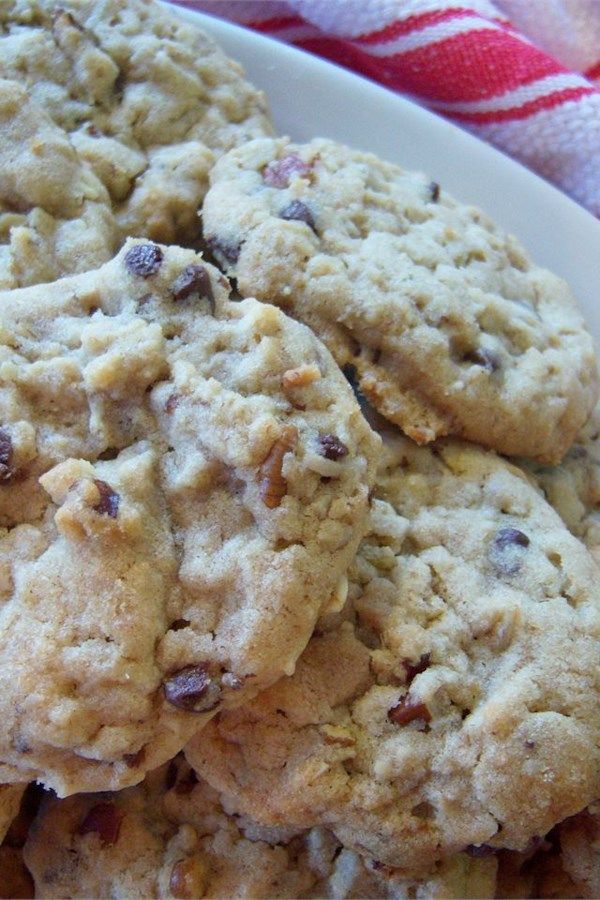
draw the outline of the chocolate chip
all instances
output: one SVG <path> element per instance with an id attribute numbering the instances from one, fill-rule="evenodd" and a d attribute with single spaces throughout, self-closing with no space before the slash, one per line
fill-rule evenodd
<path id="1" fill-rule="evenodd" d="M 465 851 L 470 857 L 477 858 L 484 858 L 495 854 L 496 849 L 486 844 L 475 845 L 471 844 L 466 847 Z"/>
<path id="2" fill-rule="evenodd" d="M 279 217 L 285 220 L 300 221 L 306 223 L 315 232 L 315 223 L 314 218 L 309 208 L 301 201 L 296 199 L 292 201 L 279 212 Z"/>
<path id="3" fill-rule="evenodd" d="M 87 134 L 93 137 L 97 137 L 100 136 L 100 132 L 96 126 L 96 125 L 92 123 L 87 123 L 85 131 L 86 129 Z"/>
<path id="4" fill-rule="evenodd" d="M 410 684 L 415 677 L 426 670 L 430 664 L 431 656 L 430 652 L 421 656 L 417 663 L 412 663 L 406 660 L 402 663 L 405 670 L 407 684 Z"/>
<path id="5" fill-rule="evenodd" d="M 348 455 L 348 447 L 336 436 L 332 434 L 321 434 L 318 439 L 320 448 L 319 450 L 320 454 L 329 460 L 337 461 Z"/>
<path id="6" fill-rule="evenodd" d="M 123 816 L 112 803 L 107 802 L 98 804 L 90 809 L 79 826 L 78 831 L 79 835 L 84 835 L 88 833 L 94 833 L 98 834 L 101 843 L 105 845 L 114 845 L 117 841 Z"/>
<path id="7" fill-rule="evenodd" d="M 163 683 L 163 689 L 167 701 L 179 709 L 191 712 L 203 712 L 213 709 L 219 701 L 220 689 L 218 685 L 208 673 L 206 666 L 202 665 L 192 665 L 184 668 L 166 678 Z"/>
<path id="8" fill-rule="evenodd" d="M 528 749 L 534 749 L 536 745 L 535 741 L 534 741 L 530 739 L 526 739 L 524 742 L 524 746 Z"/>
<path id="9" fill-rule="evenodd" d="M 241 247 L 241 243 L 234 243 L 218 237 L 214 236 L 206 239 L 206 243 L 217 258 L 222 257 L 228 262 L 232 263 L 236 263 L 239 258 Z"/>
<path id="10" fill-rule="evenodd" d="M 174 792 L 179 795 L 189 795 L 198 783 L 198 779 L 194 770 L 190 769 L 183 778 L 176 783 L 174 787 Z"/>
<path id="11" fill-rule="evenodd" d="M 143 760 L 145 755 L 145 749 L 143 746 L 140 750 L 135 753 L 128 754 L 124 754 L 123 759 L 126 764 L 129 768 L 134 768 L 138 766 Z"/>
<path id="12" fill-rule="evenodd" d="M 529 546 L 530 540 L 525 534 L 517 529 L 510 527 L 499 529 L 494 539 L 494 543 L 497 548 L 502 550 L 509 546 L 514 545 L 525 547 Z"/>
<path id="13" fill-rule="evenodd" d="M 410 698 L 408 694 L 400 699 L 398 704 L 390 709 L 387 714 L 388 720 L 393 723 L 399 725 L 405 725 L 415 720 L 421 720 L 425 723 L 431 722 L 431 714 L 426 704 L 421 701 L 415 701 Z"/>
<path id="14" fill-rule="evenodd" d="M 515 528 L 507 527 L 499 530 L 494 537 L 490 553 L 490 560 L 500 574 L 513 575 L 520 570 L 522 563 L 520 548 L 526 548 L 530 543 L 530 539 L 522 532 Z"/>
<path id="15" fill-rule="evenodd" d="M 160 268 L 163 260 L 163 251 L 158 245 L 150 243 L 144 244 L 137 244 L 130 249 L 126 254 L 124 258 L 125 265 L 132 274 L 143 278 L 147 278 L 156 274 Z"/>
<path id="16" fill-rule="evenodd" d="M 496 371 L 500 368 L 500 360 L 498 356 L 486 348 L 481 347 L 476 348 L 464 357 L 465 361 L 480 366 L 485 369 L 490 373 Z"/>
<path id="17" fill-rule="evenodd" d="M 100 498 L 97 504 L 92 508 L 101 515 L 107 515 L 112 518 L 117 518 L 120 500 L 119 494 L 112 489 L 105 481 L 98 479 L 94 479 L 94 483 L 99 493 Z"/>
<path id="18" fill-rule="evenodd" d="M 198 265 L 188 265 L 173 283 L 171 290 L 174 300 L 178 301 L 186 298 L 195 293 L 208 299 L 212 314 L 215 310 L 214 297 L 211 282 L 208 272 L 204 266 Z"/>
<path id="19" fill-rule="evenodd" d="M 13 448 L 12 439 L 10 435 L 4 428 L 0 428 L 0 482 L 7 482 L 11 480 L 15 473 L 13 465 Z"/>
<path id="20" fill-rule="evenodd" d="M 429 190 L 432 203 L 433 202 L 438 202 L 440 194 L 440 186 L 436 181 L 431 181 L 429 185 Z"/>
<path id="21" fill-rule="evenodd" d="M 308 175 L 312 167 L 305 163 L 295 154 L 290 154 L 279 160 L 275 160 L 268 164 L 263 170 L 263 180 L 268 186 L 278 188 L 284 188 L 288 186 L 291 180 L 294 175 Z"/>

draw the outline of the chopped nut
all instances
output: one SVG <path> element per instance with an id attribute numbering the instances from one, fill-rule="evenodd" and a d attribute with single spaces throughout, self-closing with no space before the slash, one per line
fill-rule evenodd
<path id="1" fill-rule="evenodd" d="M 199 898 L 203 896 L 205 891 L 207 874 L 206 866 L 197 855 L 177 861 L 173 867 L 170 878 L 169 889 L 173 896 L 179 900 L 188 900 L 188 898 Z"/>
<path id="2" fill-rule="evenodd" d="M 94 479 L 94 483 L 99 493 L 99 502 L 92 508 L 101 515 L 107 515 L 112 518 L 116 518 L 118 513 L 120 498 L 119 494 L 112 489 L 105 481 L 98 479 Z"/>
<path id="3" fill-rule="evenodd" d="M 284 389 L 290 389 L 300 387 L 305 387 L 321 378 L 321 373 L 317 365 L 313 364 L 305 364 L 293 369 L 286 370 L 282 377 L 282 385 Z"/>
<path id="4" fill-rule="evenodd" d="M 188 265 L 172 284 L 171 290 L 174 300 L 178 301 L 186 298 L 195 293 L 202 297 L 207 297 L 211 311 L 213 314 L 215 310 L 214 296 L 210 279 L 207 269 L 203 266 L 199 265 Z"/>
<path id="5" fill-rule="evenodd" d="M 259 493 L 263 502 L 268 508 L 273 509 L 279 506 L 287 491 L 287 483 L 282 474 L 283 459 L 286 453 L 294 449 L 297 445 L 298 435 L 297 429 L 291 426 L 285 426 L 282 431 L 281 436 L 273 445 L 259 470 Z"/>
<path id="6" fill-rule="evenodd" d="M 265 184 L 271 187 L 280 188 L 286 188 L 294 175 L 303 176 L 308 175 L 311 171 L 311 166 L 303 162 L 297 154 L 289 154 L 281 159 L 272 161 L 264 168 L 262 173 Z"/>
<path id="7" fill-rule="evenodd" d="M 13 465 L 13 448 L 12 439 L 10 435 L 4 428 L 0 428 L 0 482 L 3 483 L 10 481 L 15 473 Z"/>
<path id="8" fill-rule="evenodd" d="M 78 831 L 79 835 L 84 835 L 88 833 L 94 833 L 98 834 L 100 840 L 103 845 L 112 845 L 117 842 L 123 815 L 115 806 L 113 803 L 107 802 L 98 804 L 90 809 L 79 826 Z"/>
<path id="9" fill-rule="evenodd" d="M 336 435 L 330 434 L 319 435 L 320 454 L 326 458 L 333 461 L 338 461 L 348 455 L 348 448 Z"/>
<path id="10" fill-rule="evenodd" d="M 134 245 L 126 254 L 124 260 L 125 265 L 132 274 L 143 278 L 147 278 L 156 274 L 161 266 L 163 258 L 163 251 L 158 245 L 150 243 Z"/>
<path id="11" fill-rule="evenodd" d="M 341 726 L 330 724 L 324 724 L 319 727 L 320 732 L 323 736 L 326 744 L 337 744 L 343 746 L 353 746 L 356 742 L 354 737 L 348 729 Z"/>
<path id="12" fill-rule="evenodd" d="M 407 684 L 410 684 L 415 677 L 426 670 L 430 664 L 431 656 L 430 652 L 421 656 L 417 663 L 412 663 L 406 660 L 402 664 L 405 670 Z"/>
<path id="13" fill-rule="evenodd" d="M 177 708 L 191 712 L 204 712 L 212 709 L 217 705 L 220 695 L 220 687 L 209 674 L 206 667 L 202 665 L 193 665 L 184 668 L 165 679 L 163 683 L 163 688 L 167 701 Z"/>
<path id="14" fill-rule="evenodd" d="M 407 694 L 399 700 L 398 704 L 390 709 L 387 714 L 388 720 L 398 725 L 405 725 L 415 720 L 419 719 L 426 723 L 431 722 L 431 714 L 426 704 L 420 701 L 414 701 Z"/>

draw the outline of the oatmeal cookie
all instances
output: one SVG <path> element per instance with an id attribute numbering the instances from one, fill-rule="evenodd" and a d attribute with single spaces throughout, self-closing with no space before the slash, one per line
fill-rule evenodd
<path id="1" fill-rule="evenodd" d="M 592 417 L 580 433 L 559 466 L 543 466 L 523 460 L 519 462 L 532 476 L 545 495 L 548 501 L 557 511 L 572 533 L 578 536 L 586 545 L 598 563 L 600 563 L 600 407 L 597 407 Z"/>
<path id="2" fill-rule="evenodd" d="M 349 573 L 349 601 L 342 615 L 324 617 L 291 677 L 285 678 L 242 708 L 222 713 L 186 747 L 187 758 L 201 776 L 227 795 L 231 808 L 267 824 L 330 828 L 345 845 L 388 864 L 407 868 L 423 866 L 462 850 L 483 855 L 501 847 L 522 850 L 557 823 L 585 807 L 600 792 L 600 616 L 598 571 L 587 551 L 517 468 L 482 449 L 452 441 L 421 449 L 404 438 L 388 438 L 375 489 L 370 530 Z"/>
<path id="3" fill-rule="evenodd" d="M 204 236 L 226 273 L 236 278 L 241 294 L 275 303 L 308 325 L 324 340 L 340 365 L 355 369 L 359 387 L 377 409 L 420 444 L 444 435 L 455 435 L 501 451 L 551 462 L 559 461 L 592 411 L 597 395 L 597 372 L 592 341 L 570 290 L 563 281 L 531 261 L 522 247 L 478 210 L 459 203 L 426 178 L 328 140 L 318 139 L 301 146 L 284 139 L 261 139 L 232 151 L 216 163 L 202 212 Z"/>
<path id="4" fill-rule="evenodd" d="M 327 350 L 310 332 L 275 308 L 250 300 L 230 302 L 226 279 L 193 251 L 130 240 L 116 258 L 98 270 L 39 287 L 0 294 L 0 579 L 2 595 L 0 641 L 0 779 L 7 782 L 38 780 L 60 793 L 114 789 L 140 781 L 145 772 L 173 756 L 220 706 L 236 705 L 285 673 L 290 675 L 323 606 L 345 595 L 344 576 L 366 527 L 368 497 L 381 442 L 366 423 L 350 389 Z"/>
<path id="5" fill-rule="evenodd" d="M 30 832 L 24 855 L 35 881 L 36 897 L 199 897 L 296 898 L 323 897 L 440 898 L 444 897 L 479 898 L 494 896 L 496 860 L 492 858 L 473 859 L 462 853 L 437 866 L 419 880 L 405 877 L 401 873 L 343 847 L 331 832 L 319 827 L 307 830 L 261 827 L 248 819 L 229 814 L 217 794 L 178 759 L 149 775 L 142 784 L 115 794 L 77 795 L 63 800 L 47 799 Z"/>
<path id="6" fill-rule="evenodd" d="M 20 287 L 54 280 L 64 275 L 85 271 L 109 260 L 118 247 L 119 232 L 113 217 L 108 192 L 87 163 L 81 159 L 65 132 L 54 124 L 42 107 L 32 100 L 25 89 L 16 82 L 0 79 L 0 289 Z"/>
<path id="7" fill-rule="evenodd" d="M 214 156 L 250 139 L 272 133 L 264 95 L 247 82 L 242 71 L 206 34 L 160 3 L 126 0 L 0 0 L 0 76 L 25 84 L 35 100 L 70 137 L 81 157 L 87 161 L 109 192 L 116 217 L 125 235 L 146 236 L 165 242 L 186 241 L 196 238 L 197 210 L 207 188 L 207 176 Z"/>

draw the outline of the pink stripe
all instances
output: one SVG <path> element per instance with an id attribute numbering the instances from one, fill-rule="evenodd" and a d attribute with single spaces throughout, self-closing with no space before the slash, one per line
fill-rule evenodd
<path id="1" fill-rule="evenodd" d="M 350 68 L 354 68 L 391 88 L 407 92 L 429 101 L 459 102 L 489 99 L 547 76 L 567 72 L 558 62 L 530 45 L 506 33 L 487 30 L 474 30 L 446 38 L 433 44 L 384 58 L 374 57 L 353 43 L 326 37 L 316 37 L 296 42 L 301 46 Z"/>

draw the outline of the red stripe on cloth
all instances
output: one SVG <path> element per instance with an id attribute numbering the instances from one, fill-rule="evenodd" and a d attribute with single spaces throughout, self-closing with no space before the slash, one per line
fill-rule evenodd
<path id="1" fill-rule="evenodd" d="M 316 37 L 296 42 L 302 47 L 350 68 L 354 68 L 391 88 L 407 92 L 429 101 L 459 102 L 489 99 L 547 76 L 567 72 L 565 68 L 539 50 L 508 34 L 499 31 L 479 30 L 454 35 L 433 44 L 384 58 L 372 56 L 351 42 L 325 37 Z"/>
<path id="2" fill-rule="evenodd" d="M 585 96 L 596 94 L 596 89 L 591 86 L 583 86 L 579 87 L 567 88 L 537 98 L 512 109 L 468 113 L 464 112 L 440 111 L 448 117 L 461 122 L 476 124 L 489 124 L 523 119 L 543 110 L 549 110 L 566 102 L 578 100 Z M 435 103 L 431 107 L 435 109 Z"/>
<path id="3" fill-rule="evenodd" d="M 276 32 L 285 28 L 302 26 L 306 24 L 305 20 L 299 16 L 289 16 L 285 17 L 275 17 L 263 20 L 253 21 L 245 23 L 245 27 L 251 28 L 260 32 Z"/>
<path id="4" fill-rule="evenodd" d="M 458 7 L 453 9 L 437 10 L 412 15 L 404 19 L 395 21 L 376 31 L 353 38 L 355 42 L 366 45 L 389 42 L 403 35 L 432 26 L 451 19 L 476 15 L 471 9 Z"/>
<path id="5" fill-rule="evenodd" d="M 586 70 L 584 74 L 588 79 L 595 80 L 600 78 L 600 60 L 594 65 Z"/>

